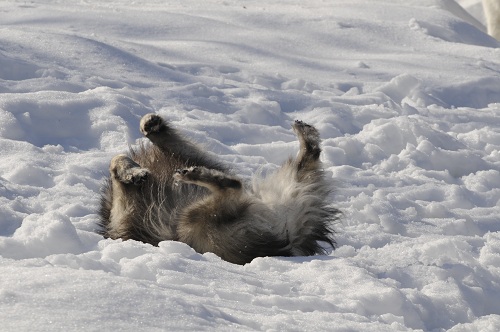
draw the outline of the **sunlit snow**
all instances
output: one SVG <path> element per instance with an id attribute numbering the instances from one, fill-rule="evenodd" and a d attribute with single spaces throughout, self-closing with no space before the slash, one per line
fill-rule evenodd
<path id="1" fill-rule="evenodd" d="M 0 331 L 177 331 L 181 330 L 340 331 L 500 331 L 500 43 L 484 33 L 480 1 L 462 0 L 465 10 L 452 0 L 314 0 L 300 1 L 218 0 L 126 1 L 0 0 Z M 105 240 L 95 233 L 100 185 L 107 175 L 110 158 L 142 140 L 138 127 L 141 116 L 154 111 L 228 162 L 246 179 L 257 171 L 274 169 L 299 147 L 290 125 L 296 118 L 317 126 L 323 138 L 323 165 L 337 186 L 333 205 L 345 211 L 341 222 L 336 225 L 338 249 L 327 256 L 284 258 L 258 258 L 243 267 L 227 263 L 211 253 L 200 255 L 184 244 L 166 241 L 155 247 L 138 242 Z"/>

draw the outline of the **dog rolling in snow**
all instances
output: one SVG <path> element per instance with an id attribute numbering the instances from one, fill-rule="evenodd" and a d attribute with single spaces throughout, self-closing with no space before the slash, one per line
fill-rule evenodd
<path id="1" fill-rule="evenodd" d="M 152 142 L 131 150 L 130 155 L 118 155 L 111 160 L 110 175 L 102 190 L 100 213 L 100 234 L 113 239 L 132 239 L 156 245 L 161 241 L 174 240 L 186 243 L 199 253 L 212 252 L 227 261 L 238 264 L 245 264 L 260 256 L 301 256 L 325 253 L 324 243 L 334 247 L 332 224 L 339 217 L 340 211 L 329 206 L 327 200 L 331 189 L 324 177 L 320 160 L 320 140 L 318 131 L 313 127 L 300 121 L 294 123 L 293 128 L 300 142 L 300 150 L 295 158 L 290 158 L 275 174 L 262 178 L 256 177 L 251 185 L 246 186 L 231 170 L 182 136 L 158 115 L 148 114 L 141 119 L 140 130 Z"/>

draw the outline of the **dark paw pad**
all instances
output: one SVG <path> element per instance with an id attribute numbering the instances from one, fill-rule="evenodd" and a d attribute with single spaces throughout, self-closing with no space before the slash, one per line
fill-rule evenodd
<path id="1" fill-rule="evenodd" d="M 146 115 L 141 119 L 140 124 L 140 131 L 146 136 L 150 135 L 150 134 L 159 132 L 165 128 L 165 123 L 163 119 L 159 116 L 151 113 Z"/>
<path id="2" fill-rule="evenodd" d="M 122 182 L 125 183 L 130 183 L 136 185 L 140 185 L 144 183 L 147 179 L 149 175 L 149 171 L 147 169 L 141 168 L 129 168 L 122 176 Z"/>
<path id="3" fill-rule="evenodd" d="M 149 176 L 149 171 L 145 169 L 138 169 L 132 176 L 132 181 L 135 185 L 139 185 L 145 182 Z"/>
<path id="4" fill-rule="evenodd" d="M 318 140 L 319 138 L 319 133 L 316 128 L 304 122 L 299 120 L 295 120 L 294 124 L 292 126 L 297 135 L 302 136 L 304 139 L 309 140 Z"/>
<path id="5" fill-rule="evenodd" d="M 177 169 L 174 174 L 174 178 L 179 181 L 188 180 L 193 180 L 197 178 L 201 170 L 197 167 L 191 167 L 189 168 L 181 169 Z"/>

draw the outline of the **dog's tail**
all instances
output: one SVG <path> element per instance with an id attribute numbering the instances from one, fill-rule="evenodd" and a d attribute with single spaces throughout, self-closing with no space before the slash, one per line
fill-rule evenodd
<path id="1" fill-rule="evenodd" d="M 266 177 L 256 177 L 253 182 L 253 193 L 276 213 L 275 224 L 271 226 L 280 236 L 288 239 L 292 247 L 291 251 L 294 256 L 301 256 L 327 253 L 330 249 L 335 249 L 336 245 L 334 238 L 333 224 L 339 219 L 341 212 L 329 204 L 333 186 L 326 180 L 322 170 L 317 169 L 309 172 L 308 176 L 298 179 L 296 165 L 291 160 L 273 174 Z"/>

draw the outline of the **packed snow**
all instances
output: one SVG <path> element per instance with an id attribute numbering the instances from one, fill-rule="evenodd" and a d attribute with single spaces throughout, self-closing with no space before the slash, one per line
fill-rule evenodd
<path id="1" fill-rule="evenodd" d="M 292 0 L 220 0 L 124 1 L 5 0 L 0 2 L 0 317 L 2 331 L 115 331 L 246 330 L 285 331 L 499 331 L 500 323 L 500 43 L 485 33 L 480 0 L 438 0 Z M 199 254 L 183 243 L 164 241 L 157 247 L 134 241 L 108 240 L 96 234 L 99 191 L 111 158 L 143 140 L 137 126 L 142 115 L 155 111 L 196 141 L 228 162 L 247 180 L 255 172 L 273 170 L 299 147 L 290 125 L 296 118 L 317 126 L 323 138 L 323 163 L 337 190 L 330 204 L 344 210 L 342 220 L 335 226 L 338 249 L 326 256 L 283 258 L 258 258 L 243 267 L 227 263 L 213 254 Z"/>

